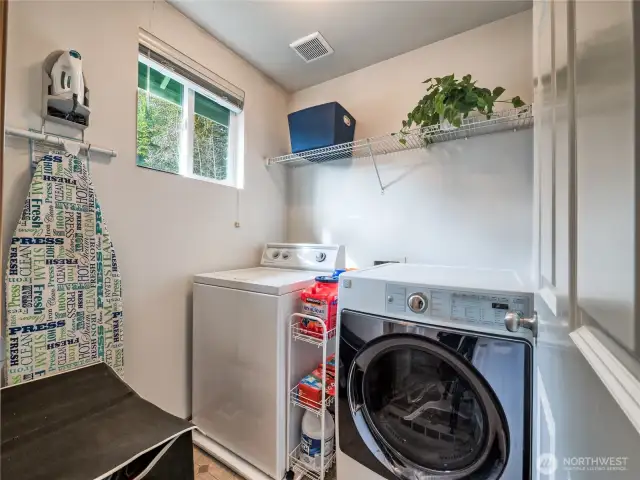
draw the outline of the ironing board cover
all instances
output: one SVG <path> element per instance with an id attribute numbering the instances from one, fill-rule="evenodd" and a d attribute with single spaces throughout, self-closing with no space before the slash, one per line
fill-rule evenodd
<path id="1" fill-rule="evenodd" d="M 123 347 L 124 335 L 121 296 L 121 281 L 115 254 L 89 174 L 86 159 L 64 152 L 53 151 L 42 157 L 36 167 L 20 220 L 10 245 L 5 285 L 7 318 L 6 343 L 7 385 L 17 384 L 44 376 L 66 371 L 102 360 L 122 376 L 124 369 Z"/>

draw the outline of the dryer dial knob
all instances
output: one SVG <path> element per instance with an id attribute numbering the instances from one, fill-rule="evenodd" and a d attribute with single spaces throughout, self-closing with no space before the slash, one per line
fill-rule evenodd
<path id="1" fill-rule="evenodd" d="M 326 258 L 326 253 L 322 252 L 320 252 L 316 254 L 316 261 L 319 262 L 323 262 Z"/>
<path id="2" fill-rule="evenodd" d="M 407 303 L 411 311 L 415 313 L 424 313 L 427 309 L 428 305 L 428 301 L 425 295 L 421 293 L 414 293 L 409 296 Z"/>

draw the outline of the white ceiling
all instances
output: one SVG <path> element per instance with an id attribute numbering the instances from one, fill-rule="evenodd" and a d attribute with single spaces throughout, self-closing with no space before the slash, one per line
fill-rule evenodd
<path id="1" fill-rule="evenodd" d="M 479 26 L 531 8 L 532 0 L 435 0 L 413 1 L 302 1 L 192 0 L 168 0 L 179 10 L 289 91 L 296 91 L 348 73 Z M 336 52 L 332 55 L 307 64 L 288 46 L 291 42 L 319 30 Z"/>

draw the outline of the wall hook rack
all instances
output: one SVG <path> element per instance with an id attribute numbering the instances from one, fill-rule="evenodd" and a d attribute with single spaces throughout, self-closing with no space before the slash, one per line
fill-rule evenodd
<path id="1" fill-rule="evenodd" d="M 42 132 L 42 133 L 10 127 L 5 127 L 5 133 L 9 135 L 45 143 L 50 145 L 64 148 L 65 143 L 72 143 L 79 144 L 79 148 L 88 153 L 97 153 L 106 155 L 110 157 L 117 157 L 117 150 L 97 146 L 92 144 L 88 144 L 78 140 L 69 139 L 63 136 Z"/>

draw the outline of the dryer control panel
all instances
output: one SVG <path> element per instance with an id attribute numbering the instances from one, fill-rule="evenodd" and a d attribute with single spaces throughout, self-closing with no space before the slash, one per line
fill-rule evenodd
<path id="1" fill-rule="evenodd" d="M 511 310 L 519 312 L 523 317 L 529 317 L 533 315 L 533 294 L 526 293 L 518 294 L 499 292 L 485 292 L 465 291 L 437 288 L 429 288 L 397 284 L 386 284 L 386 312 L 393 314 L 400 314 L 412 316 L 422 316 L 467 323 L 491 325 L 505 330 L 504 322 L 505 314 Z"/>

